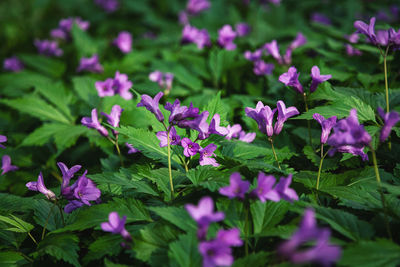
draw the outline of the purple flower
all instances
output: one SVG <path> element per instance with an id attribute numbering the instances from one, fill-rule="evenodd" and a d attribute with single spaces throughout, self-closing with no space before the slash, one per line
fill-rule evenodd
<path id="1" fill-rule="evenodd" d="M 199 244 L 199 251 L 203 257 L 203 267 L 225 266 L 229 266 L 233 264 L 234 259 L 232 255 L 232 251 L 231 246 L 241 246 L 243 243 L 240 238 L 240 234 L 239 229 L 235 228 L 228 230 L 219 230 L 217 234 L 217 238 L 213 240 L 208 241 L 204 241 Z"/>
<path id="2" fill-rule="evenodd" d="M 292 59 L 291 58 L 292 52 L 297 48 L 303 45 L 307 42 L 307 40 L 303 34 L 299 32 L 296 37 L 289 46 L 286 51 L 283 60 L 284 64 L 288 64 L 287 65 L 291 64 Z"/>
<path id="3" fill-rule="evenodd" d="M 2 158 L 2 168 L 1 166 L 2 171 L 1 175 L 3 175 L 8 172 L 13 171 L 15 171 L 19 169 L 18 167 L 11 164 L 11 159 L 9 155 L 4 155 Z"/>
<path id="4" fill-rule="evenodd" d="M 246 115 L 251 118 L 255 120 L 257 122 L 259 129 L 262 133 L 266 134 L 270 137 L 274 134 L 273 125 L 273 118 L 276 111 L 276 109 L 272 110 L 271 109 L 270 107 L 266 105 L 264 107 L 263 102 L 259 101 L 255 109 L 248 107 L 245 108 Z"/>
<path id="5" fill-rule="evenodd" d="M 85 173 L 81 176 L 78 179 L 72 187 L 74 191 L 74 196 L 76 199 L 89 206 L 92 204 L 88 201 L 96 201 L 100 198 L 101 194 L 101 192 L 96 186 L 91 179 L 87 178 L 86 175 L 87 171 L 85 171 Z"/>
<path id="6" fill-rule="evenodd" d="M 154 98 L 154 99 L 149 96 L 145 94 L 144 93 L 141 97 L 141 101 L 137 104 L 137 107 L 144 107 L 149 111 L 153 113 L 160 122 L 163 122 L 164 120 L 164 116 L 161 111 L 159 107 L 159 102 L 162 96 L 164 95 L 163 92 L 159 92 Z"/>
<path id="7" fill-rule="evenodd" d="M 69 170 L 68 168 L 64 163 L 60 162 L 57 163 L 57 164 L 59 168 L 62 173 L 62 178 L 61 191 L 62 195 L 64 195 L 68 200 L 72 195 L 71 189 L 69 186 L 71 178 L 73 178 L 76 172 L 77 172 L 81 169 L 81 165 L 76 165 L 72 166 Z"/>
<path id="8" fill-rule="evenodd" d="M 222 220 L 226 217 L 223 212 L 214 212 L 214 203 L 212 197 L 206 196 L 199 200 L 198 206 L 191 204 L 185 204 L 185 208 L 190 215 L 197 223 L 200 229 L 199 230 L 200 234 L 199 239 L 205 238 L 205 235 L 209 225 L 213 222 L 217 222 Z"/>
<path id="9" fill-rule="evenodd" d="M 220 115 L 218 114 L 214 114 L 210 123 L 209 128 L 208 134 L 216 134 L 221 136 L 225 136 L 228 132 L 228 131 L 225 127 L 221 127 L 220 124 Z"/>
<path id="10" fill-rule="evenodd" d="M 111 13 L 115 11 L 119 8 L 119 4 L 118 0 L 94 0 L 95 4 L 102 8 L 104 10 L 108 13 Z"/>
<path id="11" fill-rule="evenodd" d="M 70 18 L 62 19 L 60 20 L 58 28 L 51 30 L 51 34 L 50 32 L 51 37 L 60 39 L 65 40 L 70 39 L 70 34 L 72 27 L 74 23 L 81 29 L 85 31 L 89 28 L 90 24 L 88 21 L 84 21 L 80 18 L 78 17 L 74 18 L 72 17 L 68 17 Z"/>
<path id="12" fill-rule="evenodd" d="M 181 43 L 184 44 L 190 43 L 194 43 L 197 45 L 198 49 L 202 49 L 206 46 L 211 46 L 210 36 L 209 35 L 206 29 L 204 29 L 200 30 L 188 24 L 183 28 L 182 34 L 182 38 Z"/>
<path id="13" fill-rule="evenodd" d="M 1 144 L 2 143 L 7 142 L 7 137 L 3 135 L 0 135 L 0 144 L 0 148 L 7 148 L 5 146 Z"/>
<path id="14" fill-rule="evenodd" d="M 154 82 L 157 82 L 160 87 L 166 89 L 164 90 L 169 90 L 172 88 L 172 84 L 174 77 L 175 76 L 171 73 L 163 73 L 160 71 L 157 70 L 149 74 L 149 79 Z"/>
<path id="15" fill-rule="evenodd" d="M 240 131 L 239 136 L 239 140 L 247 143 L 251 143 L 255 138 L 256 137 L 256 133 L 245 133 L 244 131 Z"/>
<path id="16" fill-rule="evenodd" d="M 245 51 L 244 56 L 247 60 L 255 62 L 259 61 L 261 59 L 263 51 L 262 49 L 259 49 L 253 52 L 249 51 Z"/>
<path id="17" fill-rule="evenodd" d="M 36 39 L 34 42 L 34 44 L 38 50 L 39 54 L 41 54 L 47 56 L 54 56 L 59 57 L 63 55 L 63 50 L 58 47 L 58 43 L 55 41 L 46 40 L 42 40 Z"/>
<path id="18" fill-rule="evenodd" d="M 314 119 L 319 122 L 322 128 L 322 131 L 320 140 L 321 144 L 325 144 L 327 141 L 332 128 L 333 128 L 336 123 L 337 119 L 337 117 L 335 116 L 333 116 L 328 119 L 326 119 L 321 115 L 317 113 L 314 113 L 313 116 Z"/>
<path id="19" fill-rule="evenodd" d="M 291 107 L 286 108 L 286 107 L 283 101 L 280 100 L 277 102 L 278 116 L 277 120 L 274 126 L 274 134 L 277 135 L 280 133 L 283 127 L 284 123 L 287 119 L 291 117 L 299 114 L 299 112 L 296 107 L 293 106 Z"/>
<path id="20" fill-rule="evenodd" d="M 254 62 L 254 66 L 253 71 L 256 75 L 260 76 L 267 75 L 271 75 L 274 68 L 275 67 L 274 64 L 264 62 L 263 60 L 258 60 Z"/>
<path id="21" fill-rule="evenodd" d="M 199 162 L 201 166 L 207 165 L 211 165 L 215 167 L 218 167 L 219 165 L 214 158 L 211 157 L 216 155 L 213 153 L 217 148 L 218 147 L 214 144 L 212 143 L 203 148 L 202 148 L 199 150 L 200 156 Z"/>
<path id="22" fill-rule="evenodd" d="M 305 212 L 299 228 L 290 239 L 281 244 L 278 250 L 279 254 L 283 255 L 295 264 L 316 263 L 325 266 L 331 266 L 337 261 L 338 261 L 341 255 L 341 251 L 340 247 L 329 244 L 330 234 L 330 230 L 325 228 L 319 229 L 316 224 L 315 215 L 314 211 L 308 208 Z M 315 241 L 315 245 L 306 249 L 302 246 L 309 243 L 311 241 Z"/>
<path id="23" fill-rule="evenodd" d="M 118 71 L 116 71 L 115 76 L 115 78 L 109 78 L 104 81 L 98 81 L 94 84 L 97 90 L 100 97 L 108 96 L 112 96 L 116 94 L 118 94 L 123 98 L 129 101 L 132 97 L 132 93 L 128 91 L 132 86 L 132 82 L 131 82 L 126 74 L 122 74 Z"/>
<path id="24" fill-rule="evenodd" d="M 182 25 L 188 25 L 189 23 L 189 17 L 186 11 L 181 11 L 180 13 L 179 11 L 178 17 L 179 23 Z"/>
<path id="25" fill-rule="evenodd" d="M 203 111 L 202 113 L 192 120 L 183 120 L 178 123 L 178 126 L 182 128 L 189 128 L 198 131 L 199 133 L 198 139 L 202 140 L 206 139 L 209 135 L 209 125 L 206 121 L 209 115 L 209 111 Z"/>
<path id="26" fill-rule="evenodd" d="M 219 193 L 222 195 L 226 196 L 231 199 L 235 198 L 244 199 L 245 195 L 249 189 L 250 185 L 250 181 L 243 181 L 241 178 L 240 173 L 236 172 L 231 174 L 230 178 L 230 182 L 229 186 L 223 187 L 219 189 Z"/>
<path id="27" fill-rule="evenodd" d="M 278 193 L 280 198 L 285 200 L 287 201 L 298 200 L 298 196 L 295 190 L 294 190 L 290 188 L 289 187 L 292 181 L 292 174 L 289 174 L 287 178 L 281 177 L 279 181 L 275 187 L 276 192 Z"/>
<path id="28" fill-rule="evenodd" d="M 293 87 L 296 91 L 302 94 L 304 93 L 303 87 L 300 83 L 298 79 L 300 74 L 298 72 L 297 74 L 297 69 L 293 66 L 288 69 L 288 72 L 281 74 L 279 78 L 279 81 L 283 83 L 287 86 Z"/>
<path id="29" fill-rule="evenodd" d="M 251 27 L 246 23 L 239 23 L 235 25 L 235 30 L 237 34 L 237 36 L 241 37 L 245 36 L 249 34 L 251 30 Z"/>
<path id="30" fill-rule="evenodd" d="M 330 25 L 332 24 L 330 18 L 325 15 L 321 13 L 315 12 L 313 12 L 311 17 L 311 21 L 321 24 L 326 25 Z"/>
<path id="31" fill-rule="evenodd" d="M 264 203 L 266 200 L 270 200 L 276 202 L 280 201 L 280 197 L 277 191 L 273 187 L 276 181 L 275 177 L 271 175 L 266 176 L 263 172 L 259 172 L 257 183 L 257 188 L 252 191 L 251 194 L 252 197 L 256 197 L 260 199 L 260 201 Z"/>
<path id="32" fill-rule="evenodd" d="M 125 143 L 126 147 L 128 147 L 129 151 L 128 149 L 128 154 L 133 154 L 141 151 L 139 151 L 139 150 L 133 147 L 134 146 L 128 143 Z"/>
<path id="33" fill-rule="evenodd" d="M 233 138 L 237 138 L 238 137 L 240 132 L 241 132 L 242 128 L 240 124 L 235 124 L 232 126 L 228 125 L 227 128 L 228 133 L 225 135 L 225 139 L 230 140 Z"/>
<path id="34" fill-rule="evenodd" d="M 209 8 L 211 4 L 208 0 L 189 0 L 186 7 L 186 11 L 191 15 L 197 15 L 204 10 L 210 9 Z"/>
<path id="35" fill-rule="evenodd" d="M 109 78 L 104 81 L 96 81 L 95 83 L 95 87 L 98 92 L 99 97 L 112 96 L 115 94 L 113 87 L 114 80 L 111 78 Z"/>
<path id="36" fill-rule="evenodd" d="M 173 125 L 170 129 L 169 134 L 169 144 L 172 145 L 178 145 L 180 142 L 180 136 L 178 135 L 174 126 Z M 156 135 L 160 142 L 159 146 L 162 147 L 166 147 L 168 144 L 168 137 L 167 139 L 168 134 L 167 131 L 158 131 Z"/>
<path id="37" fill-rule="evenodd" d="M 374 44 L 378 43 L 377 42 L 375 32 L 375 17 L 372 17 L 370 20 L 370 24 L 367 24 L 362 21 L 355 21 L 354 23 L 354 27 L 358 30 L 355 32 L 363 34 Z"/>
<path id="38" fill-rule="evenodd" d="M 101 227 L 103 231 L 110 232 L 114 234 L 121 234 L 121 235 L 125 240 L 130 241 L 132 240 L 131 236 L 127 230 L 125 228 L 125 223 L 127 218 L 125 215 L 121 220 L 117 212 L 110 212 L 108 218 L 109 218 L 108 222 L 105 222 L 101 223 Z"/>
<path id="39" fill-rule="evenodd" d="M 333 76 L 331 75 L 321 75 L 320 72 L 319 68 L 317 66 L 313 66 L 311 70 L 311 75 L 312 81 L 310 87 L 310 91 L 311 93 L 315 91 L 320 83 L 321 83 L 328 80 Z"/>
<path id="40" fill-rule="evenodd" d="M 24 66 L 22 62 L 15 56 L 11 57 L 4 60 L 3 65 L 4 70 L 10 71 L 13 72 L 18 72 L 24 69 Z"/>
<path id="41" fill-rule="evenodd" d="M 99 73 L 103 72 L 103 68 L 101 64 L 99 63 L 99 59 L 97 54 L 95 54 L 91 57 L 87 58 L 83 57 L 80 59 L 80 63 L 77 69 L 77 72 L 87 71 L 90 72 Z"/>
<path id="42" fill-rule="evenodd" d="M 108 137 L 108 132 L 106 128 L 100 124 L 100 123 L 98 120 L 97 110 L 96 109 L 92 109 L 91 115 L 91 119 L 90 117 L 83 117 L 81 120 L 82 125 L 86 126 L 86 127 L 95 129 L 102 135 L 106 137 L 107 135 Z"/>
<path id="43" fill-rule="evenodd" d="M 235 50 L 236 48 L 236 44 L 233 43 L 233 42 L 237 35 L 235 31 L 233 31 L 232 27 L 229 25 L 224 25 L 218 32 L 218 39 L 217 41 L 219 45 L 227 50 Z"/>
<path id="44" fill-rule="evenodd" d="M 177 98 L 172 105 L 168 102 L 167 102 L 164 107 L 165 109 L 171 112 L 170 116 L 169 117 L 169 123 L 172 124 L 177 124 L 187 118 L 195 118 L 199 116 L 198 114 L 199 110 L 198 108 L 193 108 L 192 102 L 189 107 L 184 106 L 180 106 L 180 102 Z"/>
<path id="45" fill-rule="evenodd" d="M 184 154 L 186 157 L 190 157 L 196 155 L 200 148 L 200 145 L 191 141 L 189 138 L 184 138 L 181 140 L 181 144 L 184 149 Z"/>
<path id="46" fill-rule="evenodd" d="M 127 53 L 131 52 L 132 48 L 132 36 L 129 32 L 125 31 L 123 31 L 119 33 L 116 39 L 114 39 L 113 44 L 117 46 L 121 51 L 123 53 Z"/>
<path id="47" fill-rule="evenodd" d="M 107 122 L 113 127 L 119 127 L 120 117 L 123 110 L 119 105 L 114 105 L 112 108 L 110 115 L 107 114 L 103 112 L 100 113 L 103 115 L 107 118 Z M 115 136 L 119 133 L 117 131 L 113 129 L 113 133 Z"/>
<path id="48" fill-rule="evenodd" d="M 368 160 L 368 155 L 363 151 L 364 147 L 357 147 L 350 145 L 343 145 L 335 148 L 331 150 L 333 151 L 329 151 L 329 155 L 333 155 L 336 152 L 344 153 L 348 153 L 352 154 L 356 156 L 360 156 L 364 162 Z"/>
<path id="49" fill-rule="evenodd" d="M 50 200 L 55 200 L 56 198 L 55 193 L 50 190 L 48 190 L 44 184 L 42 173 L 40 171 L 37 182 L 28 182 L 26 185 L 27 188 L 32 191 L 38 191 L 43 194 Z"/>
<path id="50" fill-rule="evenodd" d="M 400 122 L 400 117 L 398 113 L 396 111 L 392 111 L 388 113 L 385 113 L 383 109 L 380 107 L 378 107 L 378 113 L 380 116 L 384 121 L 384 125 L 382 128 L 380 136 L 380 141 L 383 142 L 388 138 L 392 129 L 397 123 L 399 120 Z"/>
<path id="51" fill-rule="evenodd" d="M 85 204 L 80 201 L 76 200 L 71 200 L 64 208 L 64 212 L 67 213 L 71 213 L 72 211 L 81 207 Z"/>
<path id="52" fill-rule="evenodd" d="M 283 61 L 281 56 L 279 52 L 279 48 L 276 40 L 271 41 L 273 42 L 267 43 L 262 47 L 272 56 L 272 57 L 276 59 L 279 64 L 283 64 Z"/>
<path id="53" fill-rule="evenodd" d="M 346 44 L 345 47 L 346 49 L 346 53 L 350 56 L 358 56 L 362 55 L 362 52 L 359 50 L 355 48 L 351 45 L 350 44 Z"/>

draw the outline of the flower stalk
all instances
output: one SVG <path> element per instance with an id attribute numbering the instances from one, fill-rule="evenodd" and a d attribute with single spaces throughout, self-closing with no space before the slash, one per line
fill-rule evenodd
<path id="1" fill-rule="evenodd" d="M 275 151 L 274 145 L 273 144 L 273 140 L 272 138 L 268 138 L 269 142 L 270 141 L 273 154 L 276 161 L 279 169 L 281 170 L 281 169 L 278 159 L 277 155 Z"/>
<path id="2" fill-rule="evenodd" d="M 312 142 L 311 131 L 311 127 L 310 122 L 311 121 L 307 120 L 308 133 L 309 137 L 309 143 L 312 148 Z M 304 104 L 305 102 L 305 109 L 307 113 L 309 109 L 308 110 L 307 96 L 305 92 L 303 94 Z"/>
<path id="3" fill-rule="evenodd" d="M 174 198 L 174 191 L 172 175 L 171 157 L 171 153 L 170 136 L 170 129 L 172 128 L 168 128 L 167 131 L 167 141 L 168 159 L 168 164 L 169 178 L 171 190 L 171 197 Z"/>

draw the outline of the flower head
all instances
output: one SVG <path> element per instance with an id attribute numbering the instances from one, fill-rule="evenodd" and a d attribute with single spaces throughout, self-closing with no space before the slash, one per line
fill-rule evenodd
<path id="1" fill-rule="evenodd" d="M 314 12 L 311 16 L 311 21 L 313 21 L 313 22 L 325 25 L 331 25 L 332 23 L 330 19 L 330 18 L 323 14 L 322 13 Z"/>
<path id="2" fill-rule="evenodd" d="M 132 36 L 129 32 L 125 31 L 123 31 L 119 33 L 116 39 L 114 39 L 113 44 L 119 48 L 120 49 L 122 53 L 127 53 L 131 52 L 132 48 Z"/>
<path id="3" fill-rule="evenodd" d="M 222 195 L 226 196 L 231 199 L 236 198 L 242 199 L 243 200 L 250 186 L 250 182 L 248 181 L 243 181 L 241 178 L 240 173 L 236 172 L 230 175 L 230 182 L 229 186 L 223 187 L 219 189 L 219 193 Z"/>
<path id="4" fill-rule="evenodd" d="M 202 148 L 199 150 L 200 156 L 199 162 L 201 166 L 207 165 L 211 165 L 215 167 L 219 166 L 219 165 L 214 158 L 211 157 L 215 155 L 214 152 L 217 148 L 217 146 L 216 145 L 211 143 L 204 148 Z"/>
<path id="5" fill-rule="evenodd" d="M 266 175 L 262 172 L 260 172 L 258 176 L 257 183 L 257 188 L 255 189 L 251 192 L 251 196 L 256 197 L 260 199 L 260 201 L 264 203 L 266 200 L 270 200 L 276 202 L 280 201 L 280 197 L 277 191 L 273 187 L 276 181 L 275 177 L 271 175 Z"/>
<path id="6" fill-rule="evenodd" d="M 171 103 L 167 102 L 164 107 L 165 109 L 171 112 L 170 116 L 169 117 L 169 123 L 172 124 L 177 124 L 182 121 L 188 118 L 195 118 L 199 116 L 198 114 L 199 110 L 198 108 L 194 108 L 192 102 L 189 107 L 184 106 L 180 106 L 180 102 L 177 98 L 172 105 Z"/>
<path id="7" fill-rule="evenodd" d="M 113 87 L 114 80 L 111 78 L 109 78 L 104 81 L 96 81 L 95 83 L 95 87 L 98 92 L 99 97 L 112 96 L 115 94 Z"/>
<path id="8" fill-rule="evenodd" d="M 61 191 L 62 195 L 63 195 L 68 198 L 72 193 L 71 194 L 71 190 L 69 186 L 71 178 L 73 178 L 76 172 L 77 172 L 81 169 L 81 165 L 76 165 L 72 166 L 69 170 L 68 167 L 62 162 L 58 162 L 57 164 L 62 174 L 62 178 Z"/>
<path id="9" fill-rule="evenodd" d="M 221 136 L 225 136 L 228 132 L 227 128 L 225 127 L 220 126 L 220 115 L 218 114 L 214 114 L 210 123 L 209 128 L 208 134 L 216 134 Z"/>
<path id="10" fill-rule="evenodd" d="M 248 35 L 251 31 L 251 27 L 246 23 L 239 23 L 235 25 L 235 30 L 237 34 L 237 36 L 242 37 Z"/>
<path id="11" fill-rule="evenodd" d="M 227 128 L 227 132 L 229 132 L 225 135 L 225 139 L 230 140 L 233 138 L 237 138 L 238 137 L 240 132 L 241 132 L 242 128 L 240 124 L 235 124 L 232 126 L 228 125 Z"/>
<path id="12" fill-rule="evenodd" d="M 240 131 L 238 139 L 241 141 L 248 143 L 252 143 L 250 142 L 254 141 L 255 137 L 256 137 L 256 133 L 252 132 L 253 133 L 247 133 L 242 130 L 243 131 Z"/>
<path id="13" fill-rule="evenodd" d="M 354 22 L 354 26 L 357 30 L 357 33 L 359 33 L 363 34 L 374 44 L 378 43 L 377 42 L 375 32 L 375 21 L 376 21 L 375 17 L 372 17 L 369 24 L 367 24 L 362 21 L 356 21 Z"/>
<path id="14" fill-rule="evenodd" d="M 72 27 L 74 23 L 78 26 L 77 27 L 84 31 L 85 31 L 89 28 L 90 24 L 88 21 L 83 21 L 80 17 L 72 18 L 74 17 L 70 17 L 68 18 L 62 19 L 60 20 L 58 28 L 54 29 L 50 32 L 51 37 L 60 39 L 65 40 L 67 40 L 71 38 L 70 34 Z"/>
<path id="15" fill-rule="evenodd" d="M 321 75 L 320 72 L 319 68 L 317 66 L 313 66 L 311 70 L 311 75 L 312 81 L 310 87 L 310 92 L 314 92 L 317 88 L 319 84 L 330 79 L 333 76 L 331 75 Z"/>
<path id="16" fill-rule="evenodd" d="M 395 112 L 397 111 L 392 111 L 388 113 L 385 114 L 384 110 L 382 108 L 378 107 L 378 113 L 380 116 L 384 121 L 384 125 L 382 128 L 380 136 L 380 141 L 383 142 L 388 138 L 392 129 L 397 123 L 400 119 L 399 113 Z"/>
<path id="17" fill-rule="evenodd" d="M 125 228 L 125 223 L 127 218 L 125 215 L 121 220 L 117 212 L 110 212 L 108 217 L 109 221 L 101 223 L 101 227 L 103 231 L 110 232 L 114 234 L 121 234 L 124 239 L 128 241 L 132 240 L 131 236 L 127 230 Z"/>
<path id="18" fill-rule="evenodd" d="M 22 62 L 15 56 L 11 57 L 4 60 L 3 65 L 4 70 L 10 71 L 13 72 L 18 72 L 24 69 L 24 66 Z"/>
<path id="19" fill-rule="evenodd" d="M 114 105 L 111 110 L 111 111 L 110 115 L 107 114 L 103 112 L 100 113 L 103 115 L 107 118 L 107 122 L 113 127 L 119 127 L 120 117 L 123 110 L 119 105 Z M 115 130 L 112 130 L 115 136 L 116 135 L 119 133 Z"/>
<path id="20" fill-rule="evenodd" d="M 276 40 L 274 40 L 269 43 L 266 43 L 263 47 L 271 56 L 277 60 L 278 64 L 283 64 L 283 61 L 281 56 L 279 50 L 278 44 Z"/>
<path id="21" fill-rule="evenodd" d="M 145 94 L 141 96 L 141 100 L 137 105 L 137 107 L 144 107 L 155 115 L 157 119 L 161 122 L 165 121 L 164 120 L 164 116 L 161 111 L 159 107 L 159 102 L 162 96 L 164 95 L 163 92 L 159 92 L 154 98 L 154 99 L 149 96 Z"/>
<path id="22" fill-rule="evenodd" d="M 190 157 L 196 155 L 200 148 L 200 145 L 191 141 L 189 138 L 184 138 L 181 140 L 181 144 L 184 149 L 184 154 L 186 157 Z"/>
<path id="23" fill-rule="evenodd" d="M 66 206 L 65 204 L 64 211 L 66 213 L 71 213 L 72 211 L 77 209 L 83 206 L 85 204 L 78 200 L 71 200 L 71 202 L 70 200 Z"/>
<path id="24" fill-rule="evenodd" d="M 206 29 L 204 29 L 200 30 L 188 24 L 183 28 L 182 34 L 182 38 L 181 43 L 184 44 L 190 43 L 194 43 L 197 45 L 198 49 L 202 49 L 206 46 L 211 46 L 211 42 L 210 37 Z"/>
<path id="25" fill-rule="evenodd" d="M 103 68 L 99 61 L 98 55 L 96 54 L 95 54 L 91 57 L 87 58 L 83 57 L 80 59 L 80 63 L 77 69 L 77 72 L 87 71 L 90 72 L 99 73 L 103 72 Z"/>
<path id="26" fill-rule="evenodd" d="M 292 181 L 292 174 L 288 174 L 290 175 L 286 178 L 285 177 L 281 177 L 279 181 L 275 187 L 276 192 L 278 193 L 280 198 L 285 200 L 287 201 L 298 200 L 298 196 L 295 190 L 294 190 L 290 188 L 289 187 Z"/>
<path id="27" fill-rule="evenodd" d="M 274 134 L 277 135 L 281 132 L 282 129 L 285 121 L 291 117 L 299 114 L 299 112 L 296 107 L 288 107 L 287 109 L 283 101 L 279 100 L 277 103 L 278 115 L 278 117 L 276 122 L 274 126 Z"/>
<path id="28" fill-rule="evenodd" d="M 87 171 L 85 171 L 83 175 L 79 177 L 77 181 L 71 187 L 73 188 L 74 196 L 76 199 L 89 206 L 91 206 L 90 202 L 88 201 L 95 201 L 99 199 L 101 195 L 101 192 L 96 186 L 91 179 L 87 178 L 86 175 Z"/>
<path id="29" fill-rule="evenodd" d="M 178 135 L 174 126 L 173 125 L 170 129 L 169 134 L 169 144 L 172 145 L 178 145 L 180 142 L 180 136 Z M 168 134 L 167 131 L 158 131 L 156 135 L 160 142 L 159 146 L 162 147 L 164 147 L 168 145 L 168 137 L 167 139 Z"/>
<path id="30" fill-rule="evenodd" d="M 182 128 L 189 128 L 195 130 L 199 132 L 198 139 L 202 140 L 206 139 L 209 135 L 209 125 L 206 121 L 209 115 L 209 111 L 203 111 L 203 112 L 192 120 L 183 120 L 178 123 L 178 126 Z"/>
<path id="31" fill-rule="evenodd" d="M 267 75 L 271 75 L 274 68 L 275 67 L 274 64 L 264 62 L 263 60 L 258 60 L 254 62 L 254 66 L 253 71 L 256 75 L 260 76 Z"/>
<path id="32" fill-rule="evenodd" d="M 40 171 L 37 182 L 28 182 L 26 185 L 27 188 L 32 191 L 38 191 L 46 196 L 49 200 L 53 200 L 56 199 L 55 193 L 50 190 L 48 190 L 44 184 L 42 173 Z"/>
<path id="33" fill-rule="evenodd" d="M 328 119 L 326 119 L 321 115 L 317 113 L 314 113 L 313 116 L 314 119 L 319 122 L 322 128 L 322 131 L 320 140 L 321 144 L 325 144 L 327 142 L 329 134 L 330 134 L 331 130 L 336 123 L 337 119 L 337 117 L 335 116 L 333 116 Z"/>
<path id="34" fill-rule="evenodd" d="M 149 74 L 149 79 L 154 82 L 157 82 L 160 87 L 166 89 L 164 90 L 169 90 L 172 88 L 172 84 L 174 77 L 175 76 L 171 73 L 163 73 L 160 71 L 157 70 Z"/>
<path id="35" fill-rule="evenodd" d="M 96 5 L 97 5 L 102 8 L 102 9 L 108 13 L 111 13 L 115 11 L 119 8 L 119 1 L 117 0 L 95 0 Z"/>
<path id="36" fill-rule="evenodd" d="M 1 175 L 3 175 L 8 172 L 13 171 L 15 171 L 19 169 L 17 166 L 11 164 L 11 159 L 9 155 L 4 155 L 2 158 L 2 165 L 1 169 L 2 171 Z"/>
<path id="37" fill-rule="evenodd" d="M 7 137 L 3 135 L 0 135 L 0 144 L 0 148 L 7 148 L 5 146 L 1 144 L 2 143 L 7 142 Z"/>
<path id="38" fill-rule="evenodd" d="M 298 72 L 297 74 L 297 69 L 293 66 L 289 68 L 288 72 L 284 73 L 279 77 L 279 81 L 283 83 L 287 86 L 293 87 L 296 91 L 302 94 L 304 93 L 303 87 L 300 83 L 298 79 L 300 74 Z"/>
<path id="39" fill-rule="evenodd" d="M 259 129 L 262 133 L 266 134 L 270 137 L 274 134 L 273 129 L 273 118 L 276 111 L 276 109 L 272 110 L 269 106 L 265 105 L 260 101 L 259 101 L 255 109 L 248 107 L 245 108 L 246 115 L 251 118 L 255 120 L 257 122 Z"/>
<path id="40" fill-rule="evenodd" d="M 91 117 L 84 117 L 81 119 L 81 123 L 86 127 L 95 129 L 102 135 L 106 137 L 107 135 L 108 137 L 108 132 L 106 128 L 100 124 L 99 120 L 98 119 L 97 110 L 95 109 L 93 109 L 91 113 Z"/>
<path id="41" fill-rule="evenodd" d="M 262 49 L 257 49 L 257 50 L 253 52 L 249 51 L 245 51 L 244 56 L 247 60 L 255 62 L 259 61 L 261 59 L 263 51 Z"/>
<path id="42" fill-rule="evenodd" d="M 133 154 L 141 151 L 139 151 L 139 150 L 133 147 L 134 146 L 128 143 L 125 143 L 126 147 L 128 147 L 129 151 L 128 149 L 128 154 Z"/>
<path id="43" fill-rule="evenodd" d="M 114 78 L 109 78 L 104 81 L 97 81 L 95 84 L 96 90 L 97 90 L 100 97 L 111 96 L 118 94 L 123 98 L 129 101 L 132 97 L 132 93 L 130 92 L 129 91 L 132 86 L 133 83 L 131 82 L 126 74 L 122 74 L 118 71 L 116 71 L 115 76 Z"/>
<path id="44" fill-rule="evenodd" d="M 59 57 L 63 55 L 63 50 L 58 47 L 58 43 L 55 41 L 46 40 L 42 40 L 36 39 L 34 42 L 34 44 L 38 50 L 39 54 L 41 54 L 47 56 L 54 56 Z"/>
<path id="45" fill-rule="evenodd" d="M 208 0 L 189 0 L 186 7 L 186 11 L 191 15 L 197 15 L 201 12 L 210 8 L 211 4 L 210 3 Z"/>
<path id="46" fill-rule="evenodd" d="M 229 25 L 224 25 L 218 32 L 218 39 L 217 41 L 219 45 L 227 50 L 235 50 L 236 48 L 236 44 L 233 43 L 233 42 L 237 35 L 235 31 L 233 31 L 232 27 Z"/>

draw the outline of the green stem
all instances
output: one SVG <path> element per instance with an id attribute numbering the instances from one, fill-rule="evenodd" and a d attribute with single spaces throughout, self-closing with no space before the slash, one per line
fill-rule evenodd
<path id="1" fill-rule="evenodd" d="M 277 155 L 275 151 L 275 149 L 273 144 L 273 140 L 270 136 L 268 139 L 270 141 L 274 157 L 277 163 L 280 170 L 281 170 L 281 168 L 278 160 Z"/>
<path id="2" fill-rule="evenodd" d="M 244 204 L 245 214 L 245 255 L 248 256 L 249 252 L 248 246 L 249 240 L 248 241 L 249 237 L 249 215 L 248 217 L 249 210 L 249 206 L 247 202 L 247 200 Z"/>
<path id="3" fill-rule="evenodd" d="M 35 261 L 32 259 L 28 256 L 22 252 L 20 251 L 18 251 L 18 253 L 31 263 L 32 263 Z"/>
<path id="4" fill-rule="evenodd" d="M 312 147 L 312 142 L 311 131 L 311 127 L 310 122 L 311 121 L 307 120 L 308 131 L 309 139 L 310 146 Z M 309 111 L 307 101 L 307 97 L 305 91 L 303 94 L 304 104 L 305 102 L 305 109 L 307 113 Z"/>
<path id="5" fill-rule="evenodd" d="M 379 190 L 381 198 L 382 205 L 384 213 L 385 223 L 388 235 L 391 240 L 392 238 L 392 236 L 389 224 L 387 213 L 387 211 L 385 199 L 383 192 L 382 187 L 380 176 L 378 168 L 376 155 L 375 151 L 371 145 L 370 148 L 370 149 L 372 153 L 373 162 L 374 166 L 374 169 Z"/>
<path id="6" fill-rule="evenodd" d="M 170 129 L 168 129 L 167 132 L 167 138 L 168 162 L 169 177 L 171 190 L 171 194 L 172 200 L 174 197 L 174 190 L 172 176 L 171 158 L 171 154 L 170 137 Z"/>
<path id="7" fill-rule="evenodd" d="M 45 235 L 45 233 L 48 223 L 49 219 L 53 209 L 55 206 L 56 205 L 53 205 L 50 210 L 46 220 L 45 223 L 42 233 L 41 240 L 43 240 Z"/>
<path id="8" fill-rule="evenodd" d="M 121 166 L 124 167 L 123 160 L 120 150 L 118 142 L 118 135 L 116 136 L 115 145 L 116 149 L 119 157 L 120 158 Z"/>
<path id="9" fill-rule="evenodd" d="M 320 175 L 321 177 L 322 166 L 325 155 L 323 153 L 323 145 L 321 142 L 321 157 L 319 167 L 317 179 L 316 189 L 318 190 L 319 189 Z"/>
<path id="10" fill-rule="evenodd" d="M 38 244 L 36 240 L 31 234 L 29 231 L 28 233 L 27 233 L 29 237 L 33 240 L 33 241 L 38 247 Z"/>
<path id="11" fill-rule="evenodd" d="M 62 209 L 60 205 L 59 206 L 57 202 L 57 206 L 58 206 L 62 221 L 63 225 L 64 228 L 65 226 L 65 222 L 63 213 Z"/>

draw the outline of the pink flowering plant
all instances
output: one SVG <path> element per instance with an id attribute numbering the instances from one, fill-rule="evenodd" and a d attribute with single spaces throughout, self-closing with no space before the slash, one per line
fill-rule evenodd
<path id="1" fill-rule="evenodd" d="M 0 35 L 2 40 L 0 82 L 0 266 L 204 266 L 400 266 L 400 161 L 400 83 L 399 79 L 400 7 L 396 1 L 360 1 L 224 0 L 125 1 L 121 0 L 59 1 L 15 1 L 0 1 Z"/>

